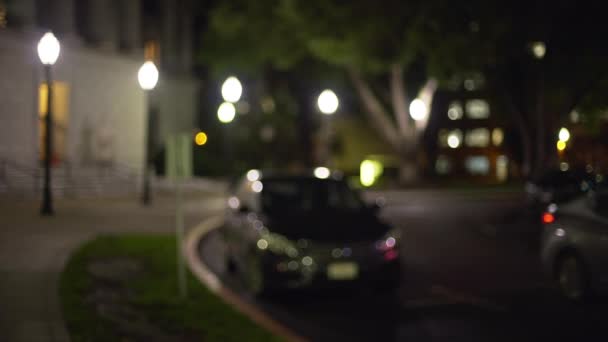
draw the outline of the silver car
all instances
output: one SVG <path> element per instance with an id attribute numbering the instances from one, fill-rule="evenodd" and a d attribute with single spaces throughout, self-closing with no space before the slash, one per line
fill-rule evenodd
<path id="1" fill-rule="evenodd" d="M 608 193 L 603 189 L 599 189 L 589 195 L 559 206 L 551 204 L 542 216 L 542 220 L 545 225 L 541 242 L 541 259 L 546 273 L 552 277 L 561 293 L 566 297 L 573 300 L 580 300 L 592 294 L 598 294 L 605 293 L 608 288 Z"/>

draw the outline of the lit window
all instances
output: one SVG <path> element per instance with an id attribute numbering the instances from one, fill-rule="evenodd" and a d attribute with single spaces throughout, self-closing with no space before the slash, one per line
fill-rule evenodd
<path id="1" fill-rule="evenodd" d="M 66 143 L 69 120 L 70 87 L 68 83 L 57 81 L 52 82 L 52 100 L 53 122 L 53 159 L 62 160 L 66 152 Z M 40 159 L 44 161 L 45 141 L 44 134 L 46 130 L 46 123 L 45 118 L 47 114 L 47 108 L 48 88 L 46 83 L 39 84 L 38 94 L 39 136 Z"/>
<path id="2" fill-rule="evenodd" d="M 448 140 L 449 130 L 445 129 L 441 129 L 438 133 L 438 145 L 441 147 L 448 147 L 447 140 Z"/>
<path id="3" fill-rule="evenodd" d="M 457 129 L 450 132 L 447 137 L 447 144 L 449 147 L 454 149 L 459 147 L 462 143 L 462 137 L 463 135 L 461 130 Z"/>
<path id="4" fill-rule="evenodd" d="M 485 156 L 470 156 L 465 161 L 465 166 L 469 173 L 473 175 L 488 175 L 490 167 L 488 158 Z"/>
<path id="5" fill-rule="evenodd" d="M 0 1 L 0 28 L 6 28 L 7 26 L 7 14 L 6 5 Z"/>
<path id="6" fill-rule="evenodd" d="M 484 119 L 488 118 L 490 114 L 490 110 L 489 105 L 485 100 L 476 99 L 467 101 L 466 106 L 466 113 L 468 118 L 475 119 Z"/>
<path id="7" fill-rule="evenodd" d="M 458 120 L 462 118 L 463 116 L 463 109 L 461 104 L 459 101 L 455 101 L 451 103 L 450 104 L 448 110 L 448 118 L 451 120 Z"/>
<path id="8" fill-rule="evenodd" d="M 574 110 L 570 113 L 570 121 L 573 123 L 578 123 L 580 120 L 581 115 L 580 114 L 578 111 Z"/>
<path id="9" fill-rule="evenodd" d="M 508 159 L 505 155 L 501 155 L 497 157 L 496 162 L 496 177 L 498 181 L 503 182 L 507 180 L 508 176 Z"/>
<path id="10" fill-rule="evenodd" d="M 437 173 L 437 174 L 444 175 L 449 173 L 451 169 L 451 163 L 448 157 L 444 155 L 439 155 L 436 160 L 435 165 L 435 169 Z"/>
<path id="11" fill-rule="evenodd" d="M 499 146 L 503 143 L 504 139 L 504 133 L 502 129 L 500 128 L 495 128 L 492 132 L 492 142 L 494 146 Z"/>
<path id="12" fill-rule="evenodd" d="M 460 129 L 450 130 L 445 129 L 441 129 L 438 134 L 438 145 L 444 148 L 448 147 L 452 148 L 456 148 L 460 146 L 462 142 L 463 138 L 463 134 Z"/>
<path id="13" fill-rule="evenodd" d="M 477 128 L 471 130 L 467 132 L 465 139 L 466 145 L 470 147 L 485 147 L 489 145 L 490 135 L 489 130 L 485 128 Z"/>

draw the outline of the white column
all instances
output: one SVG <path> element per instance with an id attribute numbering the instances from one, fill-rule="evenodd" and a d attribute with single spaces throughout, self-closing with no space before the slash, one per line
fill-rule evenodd
<path id="1" fill-rule="evenodd" d="M 181 41 L 179 54 L 180 56 L 180 67 L 181 71 L 189 73 L 192 69 L 192 65 L 193 43 L 192 44 L 193 34 L 192 36 L 193 26 L 192 6 L 190 0 L 183 0 L 180 22 L 180 35 Z"/>
<path id="2" fill-rule="evenodd" d="M 175 0 L 164 0 L 162 8 L 163 16 L 162 20 L 161 51 L 161 61 L 162 65 L 172 71 L 175 70 L 178 63 L 177 56 L 177 43 L 176 45 L 177 37 L 177 5 Z"/>
<path id="3" fill-rule="evenodd" d="M 53 28 L 61 39 L 70 39 L 75 38 L 76 34 L 75 15 L 75 11 L 74 0 L 54 0 L 50 2 L 52 8 L 51 12 L 53 16 L 52 22 Z"/>
<path id="4" fill-rule="evenodd" d="M 19 0 L 11 3 L 11 9 L 13 13 L 18 19 L 20 25 L 26 30 L 33 29 L 36 25 L 36 0 Z"/>
<path id="5" fill-rule="evenodd" d="M 89 0 L 88 17 L 88 26 L 87 30 L 89 34 L 89 38 L 100 47 L 105 49 L 112 50 L 116 49 L 118 45 L 118 24 L 117 11 L 115 7 L 116 2 L 111 0 Z"/>
<path id="6" fill-rule="evenodd" d="M 124 0 L 120 2 L 121 18 L 121 30 L 120 34 L 122 47 L 129 51 L 135 51 L 142 48 L 141 33 L 142 20 L 141 7 L 141 0 Z"/>

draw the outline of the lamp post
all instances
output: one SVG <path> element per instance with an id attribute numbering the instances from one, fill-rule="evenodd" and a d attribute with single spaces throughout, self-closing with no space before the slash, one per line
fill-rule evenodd
<path id="1" fill-rule="evenodd" d="M 155 87 L 158 81 L 159 75 L 158 70 L 153 62 L 147 61 L 139 68 L 138 77 L 139 85 L 145 93 L 147 110 L 146 121 L 145 141 L 144 158 L 144 165 L 142 174 L 143 180 L 143 187 L 141 200 L 143 205 L 149 205 L 151 200 L 149 173 L 150 162 L 151 144 L 151 116 L 153 115 L 150 97 L 150 93 Z"/>
<path id="2" fill-rule="evenodd" d="M 37 50 L 39 58 L 44 67 L 45 80 L 47 88 L 47 97 L 45 123 L 44 165 L 44 181 L 41 214 L 45 216 L 53 215 L 54 211 L 52 202 L 51 179 L 52 141 L 52 127 L 53 123 L 52 112 L 52 78 L 51 69 L 59 57 L 60 49 L 60 45 L 58 39 L 50 32 L 46 32 L 38 43 Z"/>
<path id="3" fill-rule="evenodd" d="M 332 136 L 331 117 L 337 110 L 339 106 L 339 101 L 337 96 L 331 89 L 326 89 L 318 96 L 317 103 L 318 108 L 325 117 L 322 122 L 322 140 L 323 138 L 322 152 L 320 158 L 320 162 L 323 164 L 331 164 L 331 150 Z"/>
<path id="4" fill-rule="evenodd" d="M 223 83 L 221 89 L 221 94 L 224 101 L 218 108 L 217 115 L 220 122 L 224 124 L 223 133 L 223 143 L 224 153 L 226 160 L 226 165 L 227 167 L 232 158 L 232 150 L 230 144 L 228 125 L 230 123 L 234 120 L 236 113 L 236 108 L 234 104 L 240 100 L 243 90 L 241 82 L 234 76 L 229 76 Z"/>

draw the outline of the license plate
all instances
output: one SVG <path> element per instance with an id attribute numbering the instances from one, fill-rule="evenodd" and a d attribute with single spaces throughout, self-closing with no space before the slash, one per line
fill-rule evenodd
<path id="1" fill-rule="evenodd" d="M 350 280 L 358 278 L 359 269 L 357 264 L 352 262 L 345 262 L 343 263 L 332 263 L 328 265 L 327 270 L 327 276 L 329 280 Z"/>

